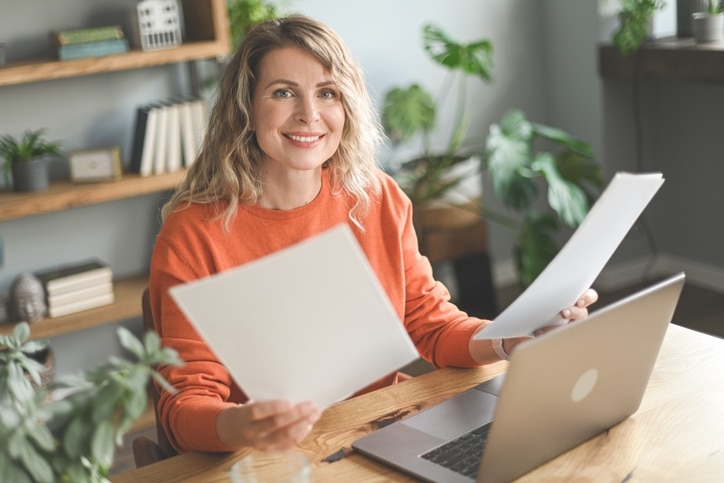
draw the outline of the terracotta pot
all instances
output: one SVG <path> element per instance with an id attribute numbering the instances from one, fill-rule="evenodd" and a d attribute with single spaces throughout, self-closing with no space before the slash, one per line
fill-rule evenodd
<path id="1" fill-rule="evenodd" d="M 456 205 L 438 204 L 432 203 L 414 207 L 413 216 L 416 227 L 421 230 L 428 229 L 446 229 L 466 227 L 473 224 L 481 218 L 481 203 L 480 199 L 475 199 L 463 205 Z"/>

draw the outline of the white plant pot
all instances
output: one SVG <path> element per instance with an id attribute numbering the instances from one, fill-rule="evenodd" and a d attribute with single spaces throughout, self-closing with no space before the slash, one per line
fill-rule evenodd
<path id="1" fill-rule="evenodd" d="M 705 12 L 692 13 L 692 27 L 696 43 L 711 43 L 721 41 L 724 33 L 724 14 L 719 14 L 711 15 Z"/>

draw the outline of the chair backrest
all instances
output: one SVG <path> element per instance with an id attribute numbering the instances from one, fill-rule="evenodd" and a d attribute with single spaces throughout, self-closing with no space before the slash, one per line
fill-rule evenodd
<path id="1" fill-rule="evenodd" d="M 153 402 L 156 425 L 156 430 L 157 444 L 146 437 L 140 436 L 134 439 L 133 446 L 134 460 L 137 468 L 178 454 L 172 446 L 160 421 L 158 410 L 158 406 L 161 394 L 151 378 L 147 387 L 148 396 Z M 142 294 L 142 310 L 144 327 L 146 331 L 155 331 L 151 309 L 149 291 L 147 287 Z"/>

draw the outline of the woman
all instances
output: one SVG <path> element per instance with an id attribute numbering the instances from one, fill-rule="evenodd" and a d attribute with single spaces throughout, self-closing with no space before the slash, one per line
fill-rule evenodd
<path id="1" fill-rule="evenodd" d="M 526 338 L 497 341 L 473 340 L 471 336 L 491 321 L 469 317 L 450 303 L 448 290 L 433 279 L 430 263 L 419 252 L 412 222 L 411 203 L 395 182 L 378 168 L 375 159 L 383 135 L 361 73 L 340 37 L 324 25 L 304 16 L 294 16 L 261 24 L 250 31 L 222 75 L 217 102 L 213 110 L 201 152 L 163 212 L 164 222 L 152 257 L 150 287 L 153 316 L 164 345 L 177 349 L 185 363 L 183 367 L 163 367 L 160 372 L 180 391 L 174 395 L 163 392 L 159 406 L 160 418 L 176 450 L 231 451 L 248 445 L 264 450 L 292 447 L 306 436 L 320 413 L 311 403 L 292 404 L 286 401 L 249 401 L 169 297 L 169 288 L 261 258 L 344 222 L 349 224 L 422 357 L 438 366 L 470 367 L 497 361 Z M 574 307 L 564 309 L 563 316 L 570 321 L 584 317 L 597 294 L 589 290 Z M 395 383 L 394 374 L 379 384 Z"/>

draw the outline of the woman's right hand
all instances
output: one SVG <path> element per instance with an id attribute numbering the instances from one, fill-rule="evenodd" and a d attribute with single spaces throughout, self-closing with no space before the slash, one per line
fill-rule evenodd
<path id="1" fill-rule="evenodd" d="M 217 434 L 223 443 L 232 448 L 251 447 L 264 451 L 287 449 L 294 447 L 306 437 L 321 414 L 318 408 L 312 402 L 304 402 L 296 404 L 281 400 L 256 402 L 251 400 L 245 404 L 227 408 L 222 411 L 217 418 L 216 425 Z"/>

